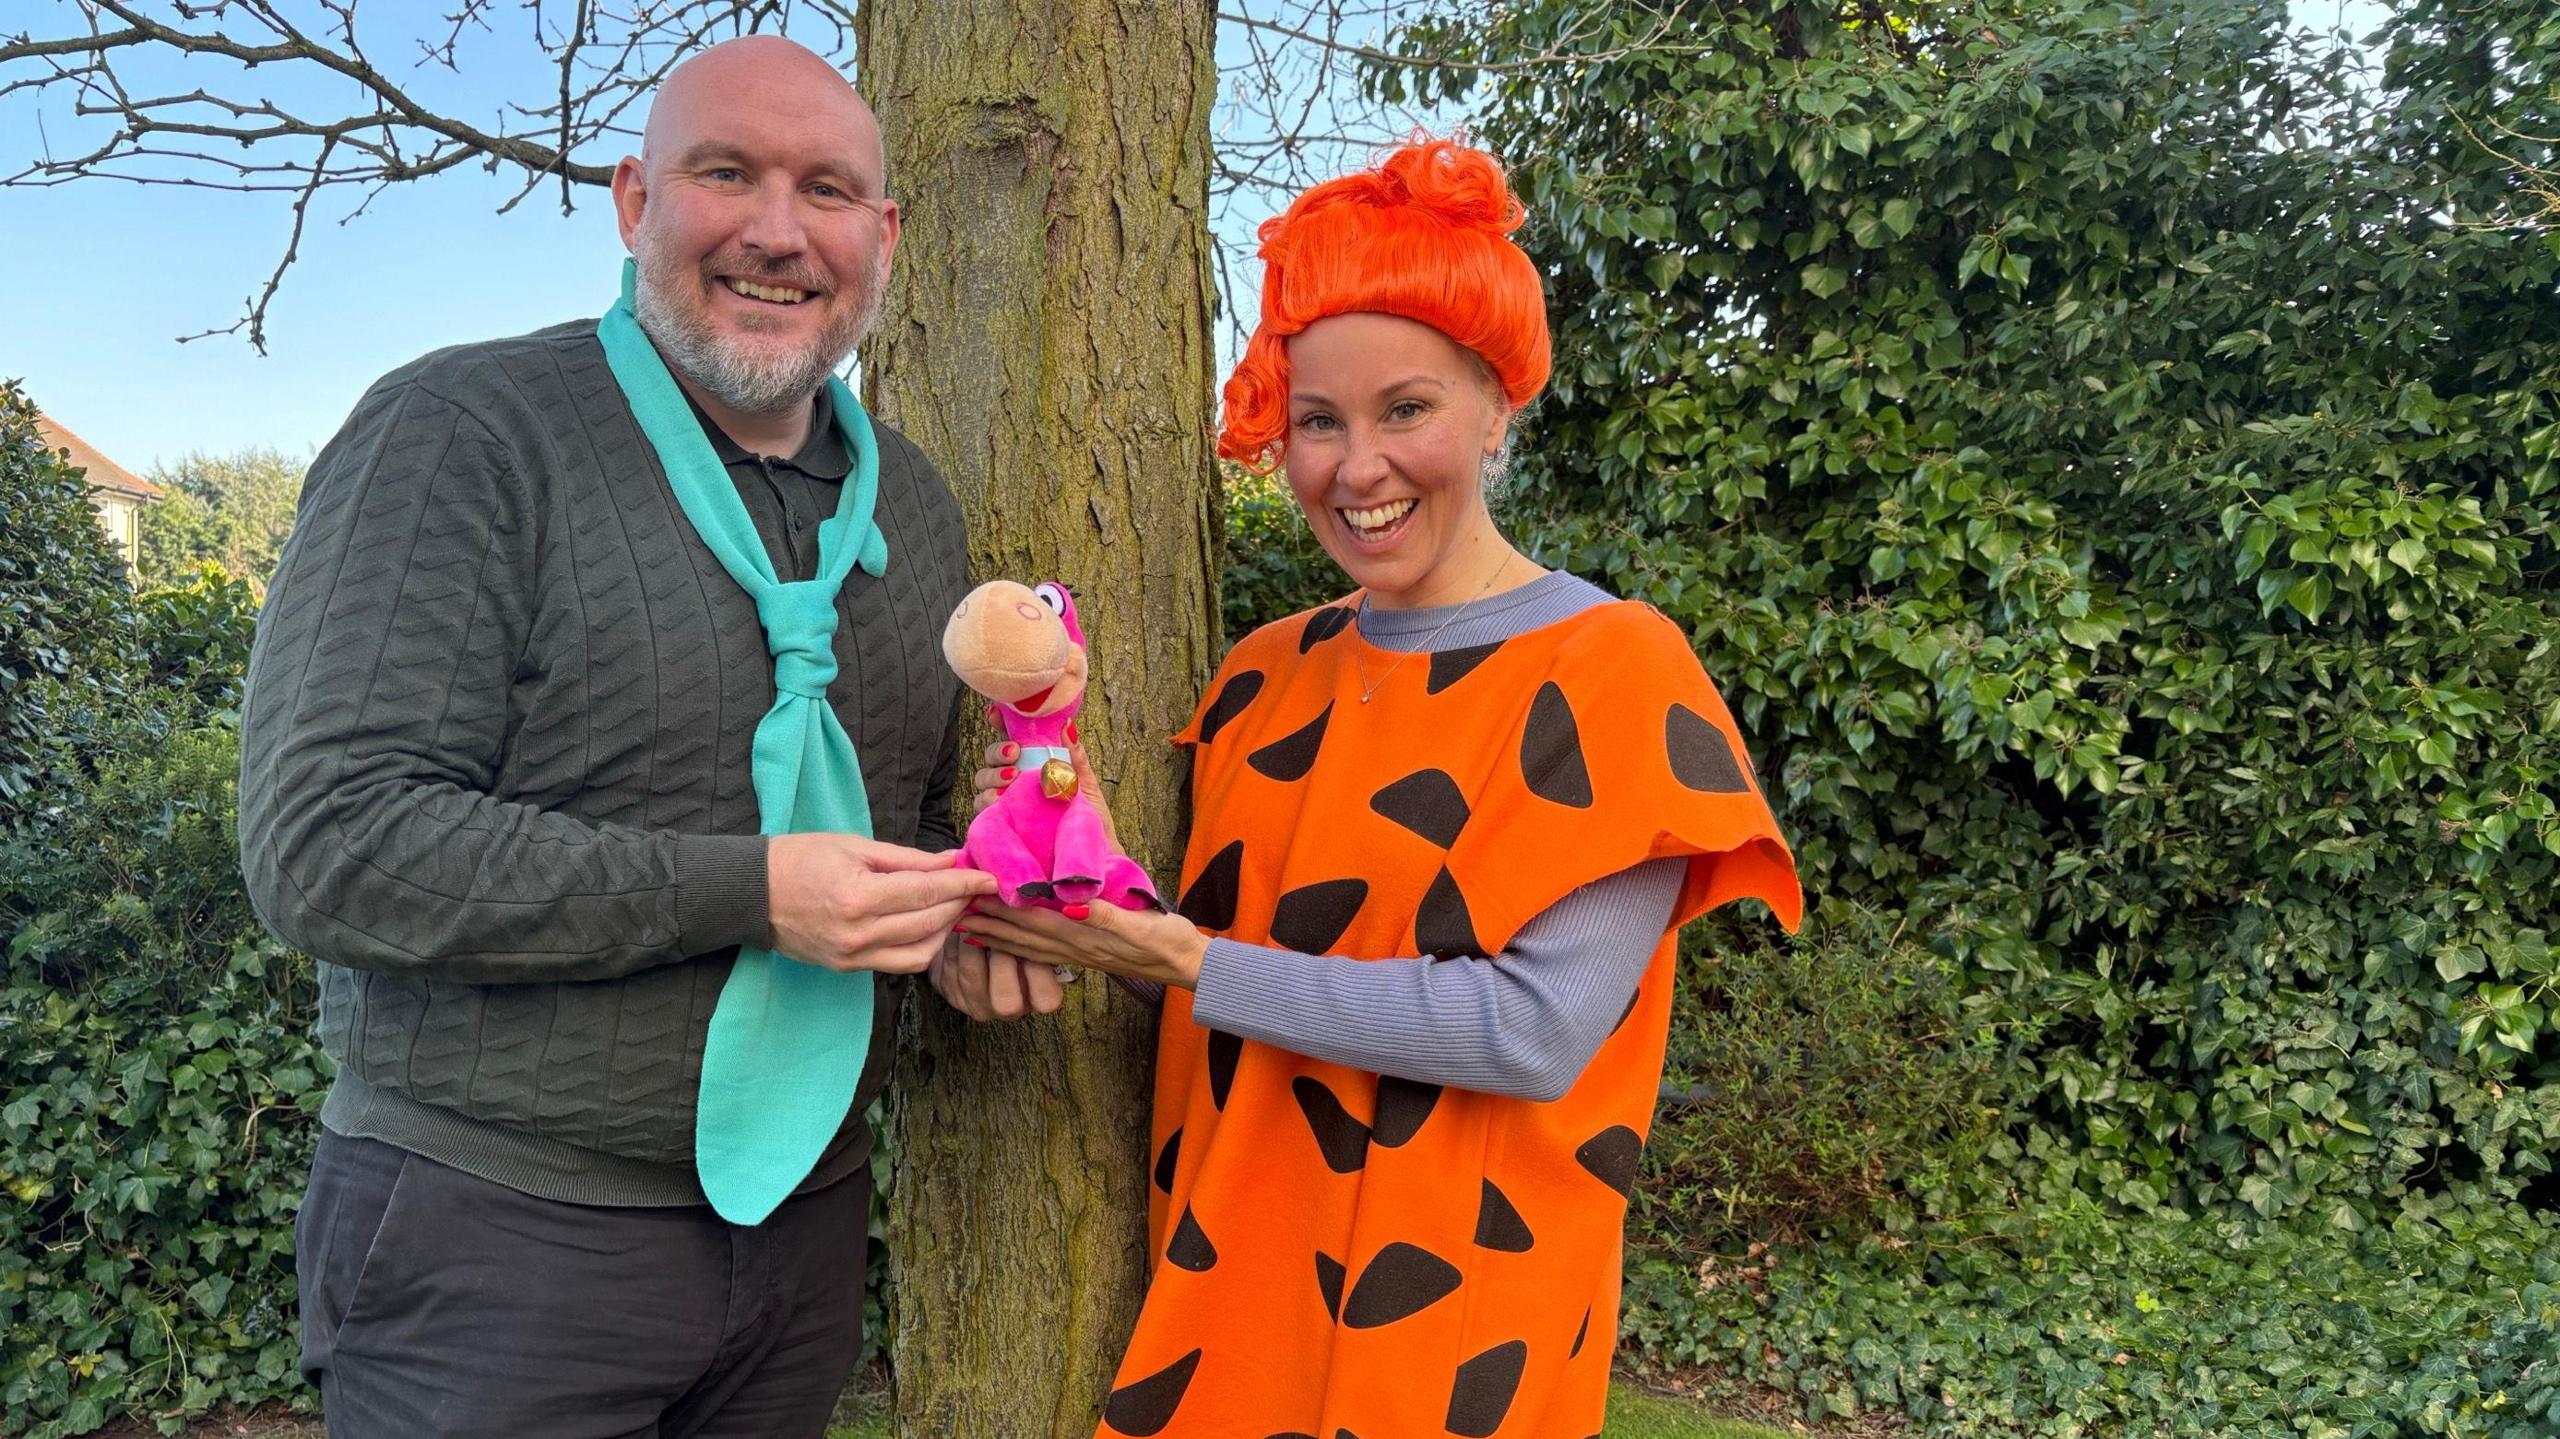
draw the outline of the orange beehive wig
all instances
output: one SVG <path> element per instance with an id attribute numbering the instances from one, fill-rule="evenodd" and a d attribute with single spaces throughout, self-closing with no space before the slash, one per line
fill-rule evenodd
<path id="1" fill-rule="evenodd" d="M 1258 231 L 1264 270 L 1259 323 L 1225 388 L 1219 455 L 1251 467 L 1268 468 L 1286 432 L 1290 370 L 1284 342 L 1326 316 L 1360 312 L 1391 314 L 1429 325 L 1484 360 L 1515 410 L 1542 389 L 1550 371 L 1550 339 L 1539 275 L 1529 257 L 1507 237 L 1526 216 L 1497 162 L 1487 153 L 1446 139 L 1407 143 L 1378 166 L 1312 187 Z"/>

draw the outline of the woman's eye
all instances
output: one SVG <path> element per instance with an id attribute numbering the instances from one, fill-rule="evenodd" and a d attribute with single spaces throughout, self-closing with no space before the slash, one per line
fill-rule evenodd
<path id="1" fill-rule="evenodd" d="M 1330 430 L 1336 424 L 1332 416 L 1316 412 L 1303 417 L 1298 422 L 1298 427 L 1304 430 L 1321 432 Z"/>
<path id="2" fill-rule="evenodd" d="M 1408 420 L 1417 418 L 1424 413 L 1426 407 L 1420 401 L 1409 400 L 1400 402 L 1390 408 L 1389 417 L 1398 420 Z"/>

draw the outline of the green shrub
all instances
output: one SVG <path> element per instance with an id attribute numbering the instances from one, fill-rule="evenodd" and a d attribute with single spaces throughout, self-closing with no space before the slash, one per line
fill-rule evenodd
<path id="1" fill-rule="evenodd" d="M 1790 945 L 1728 923 L 1698 927 L 1687 934 L 1666 1062 L 1667 1092 L 1645 1150 L 1643 1180 L 1634 1198 L 1632 1232 L 1647 1251 L 1692 1262 L 1733 1247 L 1738 1238 L 1800 1238 L 1810 1228 L 1856 1221 L 1900 1191 L 1926 1187 L 1978 1158 L 1998 1110 L 1988 1083 L 1994 1056 L 1961 1014 L 1952 965 L 1890 933 L 1879 917 L 1835 904 L 1815 911 L 1800 942 Z"/>
<path id="2" fill-rule="evenodd" d="M 154 705 L 68 705 L 55 711 L 71 720 L 49 748 L 44 783 L 64 801 L 0 836 L 0 932 L 7 940 L 0 1004 L 0 1185 L 10 1197 L 0 1214 L 0 1431 L 36 1439 L 86 1432 L 123 1413 L 158 1418 L 163 1432 L 216 1403 L 251 1404 L 296 1393 L 291 1231 L 329 1071 L 314 1039 L 308 966 L 262 933 L 240 887 L 233 837 L 237 756 L 235 731 L 168 700 Z"/>
<path id="3" fill-rule="evenodd" d="M 146 589 L 137 598 L 139 669 L 149 689 L 191 709 L 236 720 L 259 605 L 249 582 L 207 562 L 188 582 Z"/>
<path id="4" fill-rule="evenodd" d="M 80 471 L 46 446 L 36 427 L 37 411 L 13 380 L 0 385 L 0 551 L 0 824 L 35 802 L 35 783 L 54 723 L 48 706 L 64 683 L 121 690 L 129 660 L 131 620 L 124 564 L 106 539 Z"/>
<path id="5" fill-rule="evenodd" d="M 1610 53 L 1585 65 L 1386 72 L 1387 88 L 1485 80 L 1481 134 L 1512 161 L 1556 324 L 1556 377 L 1514 466 L 1539 556 L 1655 603 L 1689 629 L 1760 756 L 1813 892 L 1879 911 L 1958 968 L 1973 1026 L 2000 1036 L 2003 1131 L 1973 1185 L 1983 1203 L 2085 1194 L 2124 1211 L 2238 1209 L 2360 1226 L 2468 1182 L 2487 1201 L 2524 1199 L 2560 1152 L 2560 967 L 2545 931 L 2560 878 L 2560 234 L 2526 216 L 2516 172 L 2469 135 L 2537 160 L 2560 131 L 2560 14 L 2542 0 L 2410 0 L 2365 51 L 2288 35 L 2285 7 L 2252 0 L 1595 5 L 1451 5 L 1398 42 L 1445 60 L 1501 65 L 1560 47 Z"/>
<path id="6" fill-rule="evenodd" d="M 1292 495 L 1277 477 L 1254 475 L 1232 466 L 1221 466 L 1224 524 L 1222 563 L 1219 575 L 1221 613 L 1226 639 L 1230 644 L 1264 624 L 1338 598 L 1352 587 L 1315 539 Z"/>

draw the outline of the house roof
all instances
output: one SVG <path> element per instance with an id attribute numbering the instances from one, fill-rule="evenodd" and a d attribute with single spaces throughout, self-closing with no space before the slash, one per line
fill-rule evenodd
<path id="1" fill-rule="evenodd" d="M 71 465 L 84 469 L 90 489 L 142 500 L 158 500 L 165 494 L 162 488 L 127 471 L 61 424 L 39 411 L 37 425 L 40 437 L 50 449 L 68 451 Z"/>

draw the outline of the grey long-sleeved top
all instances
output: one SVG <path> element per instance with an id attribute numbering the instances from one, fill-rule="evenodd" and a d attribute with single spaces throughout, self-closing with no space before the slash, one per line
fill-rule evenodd
<path id="1" fill-rule="evenodd" d="M 606 365 L 591 320 L 430 355 L 378 381 L 313 465 L 258 631 L 244 716 L 239 828 L 248 892 L 269 928 L 319 961 L 322 1041 L 340 1067 L 322 1122 L 548 1198 L 607 1204 L 698 1204 L 691 1132 L 705 1030 L 738 945 L 767 940 L 765 854 L 750 777 L 752 733 L 775 697 L 756 607 L 691 530 Z M 880 425 L 878 517 L 891 555 L 886 576 L 850 575 L 840 593 L 832 703 L 859 752 L 879 839 L 948 848 L 947 794 L 955 772 L 960 686 L 938 654 L 940 628 L 968 586 L 959 508 L 939 476 L 906 439 Z M 848 462 L 824 427 L 791 461 L 757 461 L 709 430 L 780 573 L 808 575 Z M 809 1187 L 838 1179 L 869 1156 L 860 1098 Z M 889 1055 L 894 986 L 881 999 L 862 1096 L 877 1091 Z"/>
<path id="2" fill-rule="evenodd" d="M 1564 1094 L 1620 1019 L 1673 911 L 1688 862 L 1675 858 L 1652 860 L 1585 886 L 1523 924 L 1503 953 L 1489 958 L 1351 959 L 1213 938 L 1193 992 L 1192 1017 L 1204 1026 L 1372 1072 L 1542 1101 Z M 1474 605 L 1396 611 L 1364 609 L 1358 619 L 1363 637 L 1380 648 L 1410 653 L 1494 644 L 1612 600 L 1603 590 L 1560 571 Z"/>

